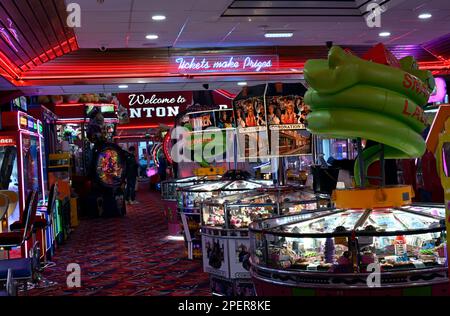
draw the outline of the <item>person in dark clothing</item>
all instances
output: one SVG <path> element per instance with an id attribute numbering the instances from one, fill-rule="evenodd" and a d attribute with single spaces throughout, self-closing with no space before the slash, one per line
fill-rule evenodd
<path id="1" fill-rule="evenodd" d="M 135 191 L 139 165 L 136 160 L 135 153 L 135 147 L 131 146 L 127 155 L 126 162 L 127 167 L 126 176 L 126 187 L 125 198 L 128 204 L 134 204 L 139 203 L 135 200 L 136 196 Z"/>
<path id="2" fill-rule="evenodd" d="M 167 162 L 165 158 L 161 154 L 159 161 L 158 172 L 160 179 L 160 181 L 165 181 L 167 177 L 167 170 L 166 172 L 167 166 Z"/>

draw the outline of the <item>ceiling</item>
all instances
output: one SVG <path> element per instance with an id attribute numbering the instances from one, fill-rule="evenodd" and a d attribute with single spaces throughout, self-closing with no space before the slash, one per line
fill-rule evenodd
<path id="1" fill-rule="evenodd" d="M 321 45 L 330 40 L 342 45 L 357 45 L 372 44 L 380 41 L 379 30 L 391 32 L 392 36 L 381 41 L 391 45 L 420 44 L 429 40 L 446 34 L 450 29 L 450 0 L 378 0 L 386 10 L 381 16 L 381 28 L 369 28 L 365 20 L 367 4 L 372 1 L 362 0 L 318 1 L 297 1 L 201 0 L 105 0 L 101 1 L 87 0 L 78 0 L 82 11 L 82 26 L 75 29 L 80 48 L 97 48 L 103 46 L 110 48 L 175 47 L 219 47 L 242 46 L 303 45 Z M 282 30 L 294 32 L 293 38 L 275 39 L 268 39 L 263 36 L 266 31 L 279 31 Z M 426 11 L 433 15 L 432 19 L 425 21 L 419 20 L 417 15 Z M 168 19 L 158 22 L 152 21 L 151 16 L 156 14 L 164 14 Z M 156 40 L 148 40 L 144 37 L 148 34 L 156 34 L 160 37 Z"/>

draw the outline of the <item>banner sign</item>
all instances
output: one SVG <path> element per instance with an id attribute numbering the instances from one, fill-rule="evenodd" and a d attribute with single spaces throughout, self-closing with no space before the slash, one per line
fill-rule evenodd
<path id="1" fill-rule="evenodd" d="M 0 136 L 0 147 L 11 146 L 15 146 L 16 144 L 16 139 L 12 136 Z"/>
<path id="2" fill-rule="evenodd" d="M 258 73 L 278 70 L 279 66 L 279 59 L 278 55 L 240 55 L 228 56 L 205 55 L 201 56 L 176 56 L 171 58 L 171 67 L 173 72 L 180 73 L 218 73 L 241 72 L 251 72 Z"/>
<path id="3" fill-rule="evenodd" d="M 143 93 L 118 93 L 117 97 L 121 105 L 127 109 L 130 121 L 129 125 L 144 124 L 173 124 L 176 116 L 193 103 L 193 93 L 189 91 L 181 91 L 179 92 L 165 92 Z"/>

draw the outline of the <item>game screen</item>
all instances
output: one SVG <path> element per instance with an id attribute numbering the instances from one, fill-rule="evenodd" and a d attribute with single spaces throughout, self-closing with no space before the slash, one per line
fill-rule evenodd
<path id="1" fill-rule="evenodd" d="M 17 150 L 15 146 L 0 146 L 0 190 L 8 190 L 18 192 L 18 181 L 17 158 Z M 9 220 L 11 222 L 19 220 L 20 215 L 19 208 L 19 203 L 17 203 L 13 214 L 10 215 Z"/>
<path id="2" fill-rule="evenodd" d="M 43 196 L 39 189 L 39 171 L 38 167 L 39 161 L 39 149 L 40 151 L 38 140 L 36 137 L 24 134 L 22 134 L 22 151 L 24 186 L 24 193 L 26 194 L 33 190 L 39 192 L 39 199 L 42 200 Z"/>
<path id="3" fill-rule="evenodd" d="M 124 162 L 121 156 L 117 150 L 113 148 L 106 148 L 98 154 L 97 161 L 97 166 L 96 170 L 99 181 L 104 185 L 108 187 L 116 187 L 121 185 L 124 171 Z"/>

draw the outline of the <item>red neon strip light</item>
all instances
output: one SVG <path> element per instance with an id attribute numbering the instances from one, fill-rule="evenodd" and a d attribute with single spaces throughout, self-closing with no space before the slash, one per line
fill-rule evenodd
<path id="1" fill-rule="evenodd" d="M 236 94 L 233 94 L 226 90 L 222 89 L 216 89 L 215 91 L 220 94 L 230 99 L 234 99 L 236 96 Z"/>
<path id="2" fill-rule="evenodd" d="M 144 138 L 150 139 L 154 139 L 158 138 L 155 136 L 151 136 L 147 137 L 144 135 L 122 135 L 118 136 L 114 136 L 113 139 L 120 139 L 137 138 L 139 139 Z"/>
<path id="3" fill-rule="evenodd" d="M 151 124 L 149 125 L 142 125 L 124 126 L 117 126 L 117 130 L 127 130 L 138 129 L 155 128 L 159 128 L 160 125 L 158 124 Z M 173 124 L 164 124 L 170 127 L 173 127 Z"/>
<path id="4" fill-rule="evenodd" d="M 11 77 L 11 78 L 16 79 L 14 80 L 20 79 L 20 75 L 12 68 L 15 68 L 11 66 L 15 65 L 10 61 L 8 57 L 6 56 L 1 52 L 0 53 L 0 60 L 1 64 L 7 69 L 5 69 Z M 18 68 L 17 70 L 19 70 Z"/>
<path id="5" fill-rule="evenodd" d="M 58 107 L 83 106 L 97 106 L 101 107 L 106 106 L 114 106 L 114 107 L 118 106 L 112 103 L 60 103 L 62 104 L 57 104 L 54 106 Z"/>
<path id="6" fill-rule="evenodd" d="M 87 123 L 91 120 L 88 118 L 84 119 L 80 118 L 78 119 L 58 119 L 56 120 L 56 124 L 76 124 Z M 104 121 L 108 123 L 116 123 L 120 120 L 113 118 L 105 118 Z"/>
<path id="7" fill-rule="evenodd" d="M 41 80 L 64 79 L 95 79 L 118 78 L 140 78 L 144 77 L 149 78 L 159 78 L 163 77 L 184 78 L 209 77 L 222 77 L 251 76 L 257 76 L 280 75 L 296 75 L 303 74 L 303 69 L 298 71 L 278 71 L 259 73 L 250 72 L 222 73 L 211 73 L 201 74 L 201 73 L 193 75 L 187 74 L 159 73 L 141 73 L 125 74 L 83 75 L 65 75 L 43 76 L 27 76 L 22 79 L 26 80 Z M 79 67 L 76 69 L 82 71 Z"/>

